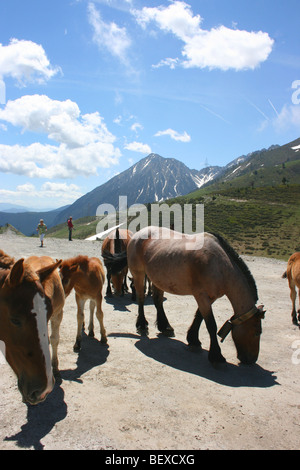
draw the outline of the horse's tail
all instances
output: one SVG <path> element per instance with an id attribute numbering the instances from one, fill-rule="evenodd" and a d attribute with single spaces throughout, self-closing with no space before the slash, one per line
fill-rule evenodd
<path id="1" fill-rule="evenodd" d="M 117 253 L 121 253 L 121 243 L 119 231 L 119 228 L 117 228 L 116 231 L 116 235 L 114 241 L 114 252 Z"/>
<path id="2" fill-rule="evenodd" d="M 102 255 L 103 258 L 105 262 L 105 265 L 107 269 L 111 275 L 115 275 L 121 272 L 127 265 L 127 253 L 126 251 L 119 253 L 112 254 L 108 252 L 104 251 Z"/>
<path id="3" fill-rule="evenodd" d="M 287 278 L 287 271 L 286 271 L 282 274 L 282 278 L 285 279 Z"/>

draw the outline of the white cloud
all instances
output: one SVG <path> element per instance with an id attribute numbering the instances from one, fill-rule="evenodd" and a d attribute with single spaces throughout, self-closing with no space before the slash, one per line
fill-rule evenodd
<path id="1" fill-rule="evenodd" d="M 169 128 L 163 131 L 158 131 L 155 135 L 156 137 L 161 136 L 167 135 L 171 137 L 172 139 L 176 141 L 180 141 L 185 143 L 190 142 L 191 139 L 190 134 L 189 136 L 185 130 L 182 134 L 181 134 L 174 130 Z"/>
<path id="2" fill-rule="evenodd" d="M 95 7 L 93 3 L 89 3 L 88 8 L 88 18 L 94 32 L 93 39 L 100 50 L 106 50 L 119 59 L 122 63 L 126 64 L 128 63 L 127 52 L 132 43 L 125 27 L 120 27 L 114 22 L 106 23 L 101 17 L 100 13 Z"/>
<path id="3" fill-rule="evenodd" d="M 169 69 L 175 69 L 175 68 L 180 62 L 178 58 L 172 59 L 174 58 L 165 58 L 167 59 L 162 59 L 158 64 L 152 65 L 152 68 L 159 68 L 163 66 L 167 66 L 171 68 Z"/>
<path id="4" fill-rule="evenodd" d="M 97 167 L 109 167 L 117 163 L 121 154 L 120 150 L 114 147 L 115 138 L 108 130 L 102 118 L 98 112 L 81 115 L 78 105 L 70 100 L 63 101 L 53 100 L 44 95 L 26 95 L 14 101 L 8 101 L 5 108 L 0 111 L 0 119 L 15 126 L 21 127 L 23 131 L 46 134 L 56 145 L 44 144 L 36 142 L 26 146 L 18 145 L 8 145 L 0 144 L 0 171 L 25 175 L 32 177 L 55 178 L 55 177 L 66 178 L 74 177 L 79 174 L 86 175 L 97 174 Z"/>
<path id="5" fill-rule="evenodd" d="M 10 43 L 6 46 L 0 43 L 0 78 L 11 77 L 17 81 L 19 85 L 24 86 L 28 83 L 33 82 L 43 83 L 51 78 L 60 71 L 60 68 L 51 66 L 50 62 L 42 46 L 31 41 L 25 40 L 11 39 Z"/>
<path id="6" fill-rule="evenodd" d="M 11 202 L 16 204 L 27 205 L 34 207 L 36 206 L 35 201 L 38 200 L 38 204 L 44 204 L 45 206 L 49 206 L 49 199 L 52 205 L 59 206 L 70 204 L 83 195 L 78 186 L 74 184 L 58 183 L 46 182 L 39 188 L 29 182 L 22 185 L 18 185 L 15 190 L 0 189 L 0 195 L 2 202 L 5 201 Z"/>
<path id="7" fill-rule="evenodd" d="M 137 122 L 133 124 L 132 124 L 130 128 L 132 131 L 137 132 L 139 130 L 143 130 L 143 126 L 139 123 Z"/>
<path id="8" fill-rule="evenodd" d="M 300 133 L 300 105 L 284 105 L 281 111 L 277 115 L 273 121 L 273 125 L 274 125 L 277 131 L 284 131 L 293 127 L 297 129 Z"/>
<path id="9" fill-rule="evenodd" d="M 144 154 L 148 154 L 151 153 L 151 149 L 149 145 L 138 142 L 132 142 L 125 145 L 125 149 L 137 152 Z"/>
<path id="10" fill-rule="evenodd" d="M 237 70 L 254 69 L 267 59 L 272 50 L 274 40 L 270 38 L 268 34 L 261 31 L 257 32 L 250 32 L 236 29 L 231 29 L 222 25 L 210 30 L 205 30 L 201 28 L 202 19 L 199 14 L 194 16 L 190 6 L 186 3 L 182 1 L 174 1 L 167 7 L 162 6 L 155 8 L 151 8 L 145 7 L 141 10 L 131 10 L 139 24 L 145 29 L 148 23 L 153 22 L 164 32 L 173 34 L 184 43 L 183 48 L 181 52 L 184 58 L 180 65 L 186 68 L 192 67 L 227 70 L 232 69 Z M 172 59 L 168 58 L 163 60 L 158 65 L 167 65 L 174 69 L 179 58 Z"/>

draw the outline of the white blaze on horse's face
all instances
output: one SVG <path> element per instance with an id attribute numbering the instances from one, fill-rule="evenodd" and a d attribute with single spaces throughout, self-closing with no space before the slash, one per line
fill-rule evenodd
<path id="1" fill-rule="evenodd" d="M 38 335 L 41 349 L 45 362 L 46 373 L 47 379 L 47 385 L 44 391 L 41 396 L 42 401 L 52 390 L 54 382 L 52 370 L 51 359 L 50 354 L 48 334 L 47 319 L 47 310 L 45 300 L 39 293 L 36 293 L 33 299 L 33 305 L 32 314 L 34 314 L 36 318 Z"/>

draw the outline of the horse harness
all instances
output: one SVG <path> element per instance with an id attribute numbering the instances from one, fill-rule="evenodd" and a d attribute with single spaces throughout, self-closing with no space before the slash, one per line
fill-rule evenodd
<path id="1" fill-rule="evenodd" d="M 263 309 L 263 305 L 261 305 L 257 307 L 255 306 L 249 311 L 244 314 L 237 317 L 236 318 L 234 314 L 229 320 L 227 320 L 224 324 L 219 330 L 217 334 L 221 339 L 221 343 L 222 343 L 230 332 L 234 327 L 235 326 L 239 325 L 245 322 L 251 318 L 256 315 L 260 317 L 260 318 L 264 318 L 265 311 Z"/>

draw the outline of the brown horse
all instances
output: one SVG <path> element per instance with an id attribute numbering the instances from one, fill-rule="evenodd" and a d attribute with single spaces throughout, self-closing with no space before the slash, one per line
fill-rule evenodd
<path id="1" fill-rule="evenodd" d="M 89 258 L 80 254 L 79 256 L 65 260 L 61 264 L 60 271 L 62 282 L 66 297 L 69 295 L 74 287 L 75 293 L 75 297 L 77 305 L 77 323 L 78 327 L 77 332 L 76 341 L 73 348 L 76 353 L 81 349 L 82 329 L 84 322 L 84 307 L 86 300 L 90 299 L 90 309 L 89 336 L 94 338 L 94 332 L 93 315 L 96 306 L 96 315 L 100 324 L 101 340 L 102 343 L 107 343 L 107 339 L 103 321 L 102 300 L 102 290 L 105 279 L 104 269 L 100 259 L 95 257 Z"/>
<path id="2" fill-rule="evenodd" d="M 194 320 L 188 331 L 187 340 L 190 346 L 201 346 L 198 336 L 199 328 L 204 318 L 211 342 L 208 358 L 212 363 L 225 362 L 217 340 L 217 328 L 211 306 L 216 299 L 226 295 L 232 304 L 234 315 L 225 324 L 218 333 L 223 340 L 231 330 L 239 360 L 244 363 L 254 363 L 258 359 L 261 330 L 261 319 L 265 313 L 261 307 L 256 308 L 257 292 L 255 282 L 249 270 L 244 262 L 237 254 L 221 237 L 208 233 L 196 235 L 183 235 L 165 228 L 147 227 L 133 235 L 127 249 L 127 255 L 116 255 L 115 260 L 111 262 L 111 270 L 118 269 L 126 262 L 132 274 L 138 297 L 138 316 L 136 324 L 138 332 L 147 333 L 147 321 L 144 314 L 144 278 L 146 274 L 153 284 L 153 298 L 157 313 L 157 327 L 164 335 L 173 336 L 174 332 L 167 319 L 163 306 L 163 293 L 167 292 L 179 295 L 193 295 L 198 305 Z"/>
<path id="3" fill-rule="evenodd" d="M 297 322 L 296 305 L 296 288 L 298 288 L 299 300 L 300 304 L 300 252 L 295 252 L 289 259 L 287 265 L 287 269 L 282 277 L 288 279 L 290 291 L 290 296 L 292 303 L 292 314 L 291 312 L 292 319 L 292 323 L 299 326 L 298 322 L 300 322 L 300 307 L 298 310 L 298 320 Z"/>
<path id="4" fill-rule="evenodd" d="M 132 235 L 132 232 L 122 229 L 117 228 L 108 235 L 103 242 L 102 247 L 102 254 L 106 268 L 108 267 L 107 265 L 105 256 L 107 253 L 112 254 L 121 253 L 127 250 L 128 244 Z M 106 295 L 110 297 L 112 296 L 111 283 L 112 282 L 114 289 L 116 295 L 124 295 L 125 292 L 128 291 L 127 282 L 127 275 L 128 269 L 125 265 L 120 271 L 115 273 L 112 275 L 109 269 L 107 269 L 107 286 Z"/>
<path id="5" fill-rule="evenodd" d="M 18 377 L 18 387 L 23 397 L 23 401 L 32 404 L 36 404 L 44 400 L 53 389 L 54 381 L 53 374 L 58 373 L 58 365 L 57 350 L 59 338 L 59 327 L 62 319 L 64 302 L 64 294 L 59 274 L 57 268 L 61 261 L 55 262 L 47 256 L 38 257 L 34 256 L 16 261 L 0 249 L 0 338 L 5 344 L 6 359 Z M 51 324 L 52 368 L 50 355 L 47 323 L 50 319 Z"/>

